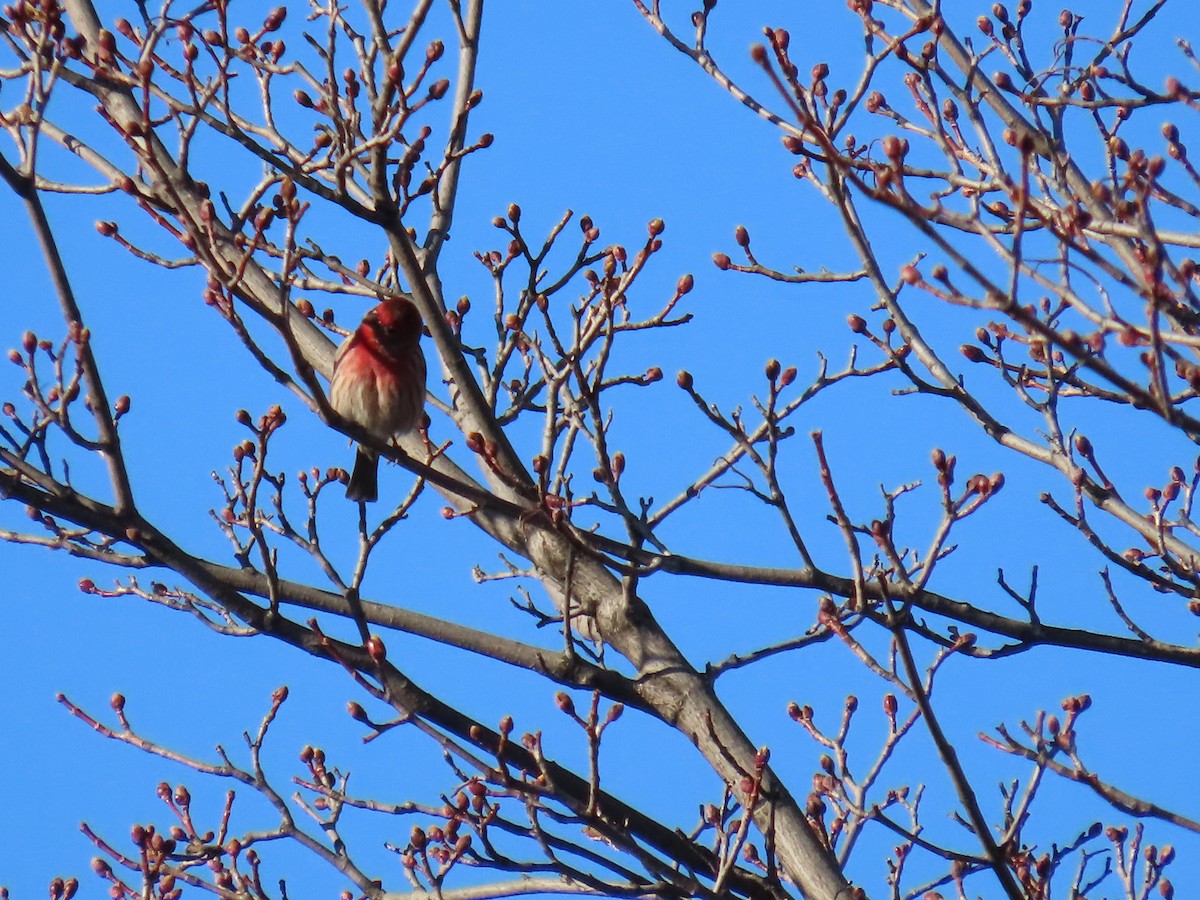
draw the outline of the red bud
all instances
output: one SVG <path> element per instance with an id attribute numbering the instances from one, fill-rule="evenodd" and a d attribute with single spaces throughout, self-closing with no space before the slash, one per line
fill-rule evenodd
<path id="1" fill-rule="evenodd" d="M 367 643 L 367 650 L 370 657 L 375 663 L 380 664 L 386 660 L 386 648 L 384 643 L 378 635 L 371 635 Z"/>

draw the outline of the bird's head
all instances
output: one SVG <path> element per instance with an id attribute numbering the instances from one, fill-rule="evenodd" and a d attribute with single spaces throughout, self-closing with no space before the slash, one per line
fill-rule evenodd
<path id="1" fill-rule="evenodd" d="M 385 347 L 400 348 L 415 346 L 419 341 L 422 333 L 422 319 L 414 304 L 404 298 L 389 298 L 366 314 L 364 323 Z"/>

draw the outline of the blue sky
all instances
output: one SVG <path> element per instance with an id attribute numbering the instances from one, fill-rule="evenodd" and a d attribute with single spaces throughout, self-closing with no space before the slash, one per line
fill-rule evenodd
<path id="1" fill-rule="evenodd" d="M 546 232 L 568 207 L 600 225 L 602 243 L 639 244 L 651 217 L 666 220 L 665 245 L 635 295 L 644 312 L 666 300 L 681 273 L 695 272 L 697 286 L 685 302 L 694 324 L 628 346 L 630 371 L 660 365 L 664 381 L 621 398 L 614 435 L 630 459 L 625 491 L 667 498 L 727 447 L 674 384 L 673 372 L 686 366 L 704 395 L 727 408 L 763 391 L 762 364 L 771 356 L 815 374 L 819 351 L 838 367 L 854 341 L 844 316 L 867 313 L 874 300 L 862 286 L 791 289 L 714 269 L 710 254 L 735 251 L 733 228 L 745 224 L 762 259 L 784 268 L 853 267 L 850 249 L 820 197 L 794 179 L 775 130 L 749 113 L 658 37 L 629 5 L 511 2 L 488 9 L 479 79 L 486 96 L 472 127 L 498 139 L 465 167 L 454 236 L 442 258 L 448 294 L 486 303 L 490 280 L 471 252 L 505 245 L 489 221 L 517 201 L 527 233 Z M 237 748 L 281 683 L 292 688 L 267 760 L 285 787 L 304 743 L 323 745 L 361 790 L 430 801 L 454 783 L 430 745 L 400 730 L 363 748 L 343 708 L 356 689 L 329 667 L 258 639 L 221 639 L 185 617 L 133 600 L 86 597 L 74 587 L 83 575 L 107 586 L 117 573 L 37 549 L 0 544 L 1 609 L 11 637 L 0 665 L 0 750 L 13 768 L 6 816 L 0 818 L 1 880 L 16 898 L 35 896 L 55 874 L 79 876 L 93 897 L 101 887 L 86 868 L 93 851 L 77 829 L 81 819 L 120 842 L 133 821 L 167 821 L 154 785 L 185 780 L 200 805 L 215 816 L 226 786 L 101 740 L 54 703 L 57 690 L 99 715 L 114 690 L 128 695 L 130 717 L 148 736 L 212 760 L 214 743 Z M 276 451 L 285 471 L 350 463 L 346 441 L 315 423 L 248 362 L 230 332 L 201 300 L 202 275 L 160 271 L 127 256 L 93 230 L 95 219 L 116 218 L 130 234 L 147 234 L 141 215 L 116 198 L 47 200 L 112 395 L 131 393 L 134 411 L 123 425 L 139 498 L 153 521 L 193 550 L 225 561 L 228 547 L 206 514 L 222 502 L 209 473 L 224 468 L 243 433 L 233 413 L 283 403 L 293 416 Z M 927 455 L 935 445 L 959 454 L 961 473 L 1005 471 L 1005 492 L 957 532 L 960 546 L 933 588 L 1007 610 L 994 584 L 997 566 L 1019 584 L 1039 564 L 1047 619 L 1119 630 L 1100 590 L 1098 556 L 1036 500 L 1041 491 L 1065 487 L 1037 466 L 1008 458 L 955 410 L 922 398 L 893 398 L 898 381 L 882 378 L 833 390 L 799 412 L 783 473 L 819 562 L 833 572 L 847 571 L 840 535 L 830 526 L 807 432 L 820 427 L 852 516 L 870 520 L 880 509 L 878 486 L 933 479 Z M 1127 661 L 1041 650 L 996 664 L 953 660 L 935 698 L 990 811 L 1000 808 L 990 785 L 1027 772 L 979 744 L 974 736 L 1088 690 L 1096 701 L 1083 726 L 1084 759 L 1127 789 L 1194 814 L 1190 751 L 1200 726 L 1175 706 L 1198 687 L 1193 671 L 1151 671 Z M 513 584 L 474 585 L 470 567 L 501 568 L 494 547 L 464 522 L 443 522 L 431 494 L 398 531 L 366 586 L 369 596 L 553 646 L 507 603 Z M 866 760 L 882 732 L 879 699 L 888 688 L 872 680 L 843 648 L 832 644 L 726 676 L 719 691 L 797 792 L 805 791 L 820 752 L 785 715 L 788 700 L 813 704 L 822 723 L 833 725 L 850 690 L 863 699 L 859 738 Z M 803 630 L 814 620 L 816 595 L 661 577 L 645 583 L 646 601 L 697 666 Z M 555 757 L 582 763 L 584 744 L 554 708 L 552 686 L 414 639 L 390 635 L 388 647 L 417 681 L 486 722 L 512 712 L 520 729 L 544 728 Z M 697 803 L 719 799 L 721 786 L 681 737 L 626 719 L 612 730 L 605 784 L 670 823 L 691 827 Z M 831 61 L 835 77 L 857 72 L 856 46 L 841 3 L 820 11 L 783 2 L 720 5 L 710 34 L 719 57 L 764 96 L 769 90 L 744 59 L 764 22 L 791 27 L 795 59 Z M 776 521 L 740 493 L 708 494 L 663 532 L 675 552 L 766 565 L 797 564 Z M 1114 479 L 1160 484 L 1171 464 L 1190 465 L 1195 449 L 1130 414 L 1079 409 L 1078 420 L 1098 444 Z M 23 329 L 59 336 L 58 312 L 19 207 L 0 193 L 9 262 L 0 345 L 17 346 Z M 1063 842 L 1095 818 L 1117 823 L 1080 788 L 1050 781 L 1031 834 Z M 893 784 L 928 777 L 927 825 L 945 836 L 952 794 L 922 734 L 894 763 Z M 947 356 L 974 331 L 974 318 L 929 302 L 918 317 Z M 1175 842 L 1181 853 L 1169 873 L 1183 897 L 1200 885 L 1199 840 L 1151 823 L 1152 840 Z M 345 259 L 382 255 L 380 237 L 331 217 L 327 245 Z M 410 822 L 348 825 L 362 831 L 382 874 L 402 883 L 382 840 L 403 842 Z M 1190 626 L 1176 608 L 1118 579 L 1131 608 L 1179 634 Z M 876 835 L 859 849 L 853 877 L 878 893 L 890 838 Z M 904 502 L 904 522 L 921 546 L 937 514 L 936 492 L 928 488 Z M 886 227 L 876 247 L 897 270 L 920 248 Z M 303 868 L 312 896 L 336 894 L 340 880 L 313 861 Z M 328 509 L 330 533 L 354 540 L 349 507 Z M 18 369 L 0 369 L 0 399 L 17 397 Z M 0 505 L 0 528 L 26 527 L 22 510 Z M 72 476 L 82 485 L 102 484 L 97 466 L 79 463 Z M 1014 407 L 963 362 L 966 377 L 999 404 Z M 214 148 L 213 169 L 244 164 Z M 397 491 L 408 482 L 393 468 L 382 475 Z M 338 319 L 349 323 L 362 311 L 348 300 Z M 314 569 L 297 560 L 294 578 L 315 578 Z M 1097 22 L 1118 3 L 1090 4 Z M 101 9 L 106 18 L 134 11 L 114 3 Z M 288 857 L 272 857 L 276 877 L 287 872 Z"/>

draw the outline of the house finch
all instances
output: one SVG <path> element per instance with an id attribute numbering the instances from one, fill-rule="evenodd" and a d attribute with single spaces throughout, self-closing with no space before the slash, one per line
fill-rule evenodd
<path id="1" fill-rule="evenodd" d="M 415 306 L 405 298 L 390 298 L 369 311 L 358 328 L 342 343 L 335 358 L 329 397 L 331 405 L 341 416 L 364 428 L 383 441 L 416 428 L 421 420 L 425 394 L 426 362 L 419 344 L 422 331 L 422 320 Z M 358 445 L 352 474 L 347 486 L 346 496 L 353 501 L 375 501 L 378 496 L 378 455 L 374 450 Z"/>

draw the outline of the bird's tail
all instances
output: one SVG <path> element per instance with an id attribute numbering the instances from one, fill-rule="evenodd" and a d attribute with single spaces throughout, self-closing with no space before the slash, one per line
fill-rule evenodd
<path id="1" fill-rule="evenodd" d="M 375 502 L 378 497 L 378 455 L 374 452 L 358 446 L 353 470 L 347 485 L 346 495 L 349 500 L 360 502 Z"/>

